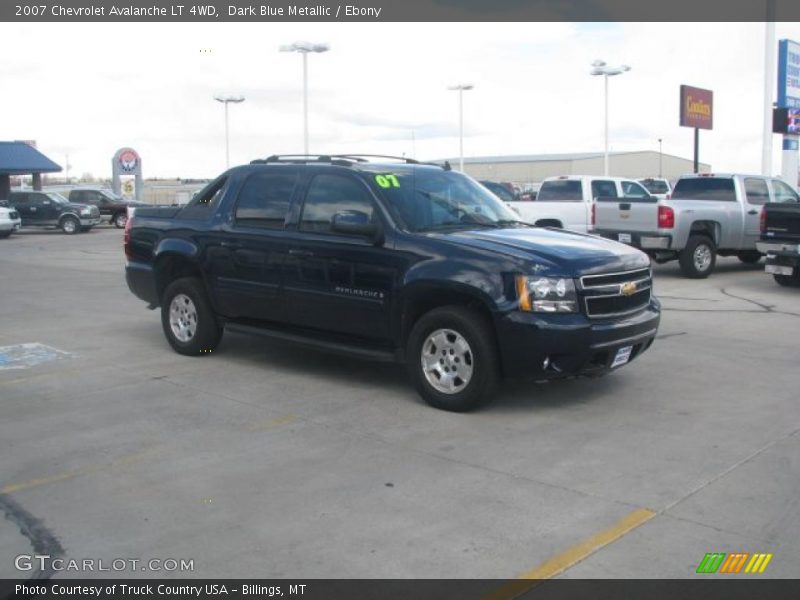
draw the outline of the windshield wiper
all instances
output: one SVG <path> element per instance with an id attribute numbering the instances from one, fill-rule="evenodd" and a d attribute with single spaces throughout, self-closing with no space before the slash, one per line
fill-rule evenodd
<path id="1" fill-rule="evenodd" d="M 528 227 L 536 227 L 530 223 L 518 220 L 503 219 L 501 220 L 495 221 L 495 224 L 502 226 L 511 225 L 522 225 Z"/>

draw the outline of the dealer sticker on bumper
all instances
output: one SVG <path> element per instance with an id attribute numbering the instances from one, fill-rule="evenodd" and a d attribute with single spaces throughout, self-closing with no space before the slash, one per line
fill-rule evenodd
<path id="1" fill-rule="evenodd" d="M 633 346 L 626 346 L 618 349 L 615 357 L 611 365 L 611 369 L 617 367 L 627 363 L 630 359 L 631 354 Z"/>
<path id="2" fill-rule="evenodd" d="M 623 233 L 619 233 L 618 236 L 618 241 L 622 243 L 628 243 L 628 244 L 632 242 L 632 239 L 631 234 Z"/>

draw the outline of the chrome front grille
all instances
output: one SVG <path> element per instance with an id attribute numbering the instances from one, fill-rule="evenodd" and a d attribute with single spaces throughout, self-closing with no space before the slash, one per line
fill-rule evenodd
<path id="1" fill-rule="evenodd" d="M 586 315 L 592 318 L 606 318 L 626 315 L 641 311 L 650 304 L 652 292 L 652 274 L 649 267 L 643 269 L 621 272 L 584 276 L 579 279 L 579 292 L 583 299 L 583 304 Z"/>

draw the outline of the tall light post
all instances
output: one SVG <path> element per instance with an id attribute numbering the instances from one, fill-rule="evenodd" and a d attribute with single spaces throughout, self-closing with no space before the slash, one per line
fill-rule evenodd
<path id="1" fill-rule="evenodd" d="M 304 135 L 304 154 L 308 155 L 309 151 L 308 116 L 308 93 L 307 70 L 307 56 L 309 52 L 320 53 L 328 51 L 331 47 L 326 43 L 317 44 L 306 42 L 296 42 L 288 45 L 281 45 L 278 49 L 282 52 L 297 52 L 302 55 L 303 69 L 303 113 Z"/>
<path id="2" fill-rule="evenodd" d="M 658 138 L 659 148 L 659 173 L 658 175 L 660 179 L 662 176 L 662 165 L 663 161 L 662 144 L 662 138 Z"/>
<path id="3" fill-rule="evenodd" d="M 241 103 L 246 99 L 242 96 L 214 96 L 215 100 L 224 104 L 225 114 L 225 134 L 226 156 L 226 169 L 230 168 L 229 147 L 229 122 L 228 105 L 231 103 Z"/>
<path id="4" fill-rule="evenodd" d="M 459 84 L 457 85 L 449 86 L 447 90 L 458 91 L 459 95 L 459 168 L 462 173 L 464 172 L 463 147 L 463 92 L 474 89 L 474 85 L 470 84 Z"/>
<path id="5" fill-rule="evenodd" d="M 608 135 L 609 131 L 608 106 L 608 78 L 628 71 L 632 68 L 627 65 L 621 65 L 617 67 L 608 66 L 603 60 L 595 60 L 591 65 L 593 68 L 590 74 L 594 76 L 604 76 L 605 116 L 605 135 L 604 164 L 604 175 L 609 176 L 609 152 Z"/>

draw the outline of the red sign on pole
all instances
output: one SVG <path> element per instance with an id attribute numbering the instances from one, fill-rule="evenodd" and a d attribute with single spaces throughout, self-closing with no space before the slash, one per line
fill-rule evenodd
<path id="1" fill-rule="evenodd" d="M 713 91 L 693 87 L 685 85 L 680 85 L 680 126 L 703 129 L 713 129 Z"/>

